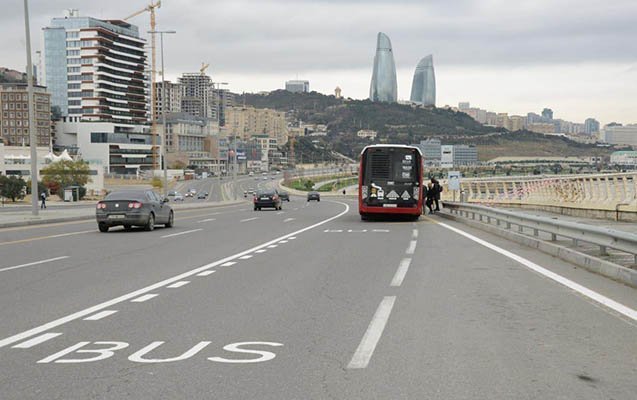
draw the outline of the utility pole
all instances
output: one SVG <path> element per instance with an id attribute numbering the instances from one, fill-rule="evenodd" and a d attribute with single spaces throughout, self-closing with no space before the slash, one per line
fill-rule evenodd
<path id="1" fill-rule="evenodd" d="M 217 99 L 216 104 L 216 110 L 218 125 L 218 143 L 220 143 L 221 130 L 221 119 L 220 115 L 221 107 L 220 105 L 221 101 L 221 85 L 228 85 L 228 82 L 212 82 L 213 90 L 216 90 Z M 218 181 L 220 193 L 221 193 L 221 164 L 219 159 L 218 161 L 219 165 L 219 174 Z M 228 168 L 226 169 L 226 173 L 228 173 Z M 236 192 L 234 197 L 236 200 Z M 228 167 L 228 163 L 225 164 Z M 216 89 L 215 87 L 216 84 Z"/>
<path id="2" fill-rule="evenodd" d="M 38 217 L 38 179 L 37 156 L 37 127 L 35 123 L 35 108 L 33 84 L 33 68 L 31 52 L 31 43 L 30 26 L 28 6 L 28 0 L 24 0 L 25 33 L 26 39 L 27 67 L 27 82 L 28 104 L 29 126 L 30 147 L 31 179 L 31 195 L 32 215 Z"/>
<path id="3" fill-rule="evenodd" d="M 168 180 L 166 156 L 167 150 L 167 130 L 166 115 L 167 111 L 166 92 L 166 86 L 164 62 L 164 55 L 163 38 L 164 34 L 174 34 L 177 32 L 173 30 L 158 31 L 154 30 L 147 32 L 153 35 L 160 34 L 161 61 L 162 87 L 162 107 L 163 133 L 161 142 L 163 170 L 163 193 L 164 197 L 167 197 L 168 187 Z"/>

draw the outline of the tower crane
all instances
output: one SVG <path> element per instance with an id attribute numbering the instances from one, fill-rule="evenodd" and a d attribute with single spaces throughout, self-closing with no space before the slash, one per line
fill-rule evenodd
<path id="1" fill-rule="evenodd" d="M 202 75 L 206 75 L 205 74 L 206 69 L 210 66 L 208 65 L 210 64 L 202 62 L 200 70 L 200 74 Z"/>
<path id="2" fill-rule="evenodd" d="M 152 66 L 151 73 L 151 132 L 153 149 L 152 153 L 153 163 L 153 170 L 157 170 L 157 131 L 156 122 L 157 118 L 156 111 L 156 99 L 157 95 L 156 90 L 156 42 L 155 35 L 151 34 L 151 62 Z M 150 12 L 150 27 L 153 32 L 156 30 L 156 23 L 155 10 L 161 7 L 161 0 L 153 1 L 151 0 L 151 3 L 143 9 L 142 9 L 123 19 L 126 21 L 146 12 Z"/>

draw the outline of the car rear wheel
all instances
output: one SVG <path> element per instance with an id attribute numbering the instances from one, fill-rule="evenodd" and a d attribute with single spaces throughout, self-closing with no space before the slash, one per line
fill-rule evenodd
<path id="1" fill-rule="evenodd" d="M 174 226 L 174 215 L 173 211 L 170 211 L 168 222 L 165 225 L 166 228 L 170 228 Z"/>
<path id="2" fill-rule="evenodd" d="M 254 210 L 254 211 L 258 211 L 256 210 L 258 209 L 255 205 Z"/>
<path id="3" fill-rule="evenodd" d="M 98 224 L 98 228 L 100 232 L 108 232 L 109 228 L 109 227 L 106 223 L 102 222 L 101 222 L 99 223 Z"/>
<path id="4" fill-rule="evenodd" d="M 155 219 L 154 214 L 151 213 L 149 216 L 148 221 L 144 228 L 145 228 L 146 231 L 153 231 L 155 226 Z"/>
<path id="5" fill-rule="evenodd" d="M 131 230 L 132 226 L 127 224 L 125 224 L 124 227 L 125 230 L 127 231 Z"/>

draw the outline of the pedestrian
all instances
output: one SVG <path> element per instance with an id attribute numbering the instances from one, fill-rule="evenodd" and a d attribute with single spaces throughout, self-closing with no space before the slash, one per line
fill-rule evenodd
<path id="1" fill-rule="evenodd" d="M 422 188 L 422 194 L 423 202 L 422 213 L 423 215 L 426 214 L 426 206 L 428 194 L 428 188 L 426 184 L 424 184 Z"/>
<path id="2" fill-rule="evenodd" d="M 441 184 L 440 186 L 439 182 L 434 178 L 431 179 L 433 194 L 433 200 L 435 203 L 435 211 L 440 211 L 439 205 L 440 197 L 441 199 L 441 194 L 443 190 Z"/>
<path id="3" fill-rule="evenodd" d="M 46 209 L 46 193 L 44 191 L 40 194 L 41 200 L 41 209 Z"/>
<path id="4" fill-rule="evenodd" d="M 429 210 L 429 214 L 433 214 L 435 212 L 432 208 L 433 203 L 434 199 L 434 192 L 433 185 L 430 181 L 427 185 L 426 192 L 426 197 L 425 204 L 426 206 Z"/>
<path id="5" fill-rule="evenodd" d="M 346 189 L 343 189 L 342 194 L 345 195 L 346 195 Z"/>

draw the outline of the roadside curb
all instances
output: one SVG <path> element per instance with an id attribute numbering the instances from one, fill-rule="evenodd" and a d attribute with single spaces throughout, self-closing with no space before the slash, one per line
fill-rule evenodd
<path id="1" fill-rule="evenodd" d="M 39 220 L 37 219 L 20 221 L 4 223 L 0 223 L 0 229 L 25 226 L 44 225 L 58 223 L 79 221 L 95 219 L 95 214 L 91 213 L 90 215 L 84 215 L 69 217 L 52 218 Z M 176 208 L 172 207 L 176 211 L 195 210 L 200 209 L 213 208 L 238 205 L 244 203 L 244 200 L 236 200 L 238 201 L 227 202 L 220 204 L 219 203 L 207 205 L 208 204 L 201 205 L 199 204 Z"/>
<path id="2" fill-rule="evenodd" d="M 462 218 L 446 213 L 437 213 L 443 218 L 463 223 L 477 229 L 483 230 L 512 241 L 538 250 L 545 253 L 576 265 L 590 271 L 633 287 L 637 288 L 637 270 L 633 270 L 611 262 L 603 260 L 581 252 L 555 244 L 507 230 L 499 229 L 499 228 L 475 221 Z"/>

